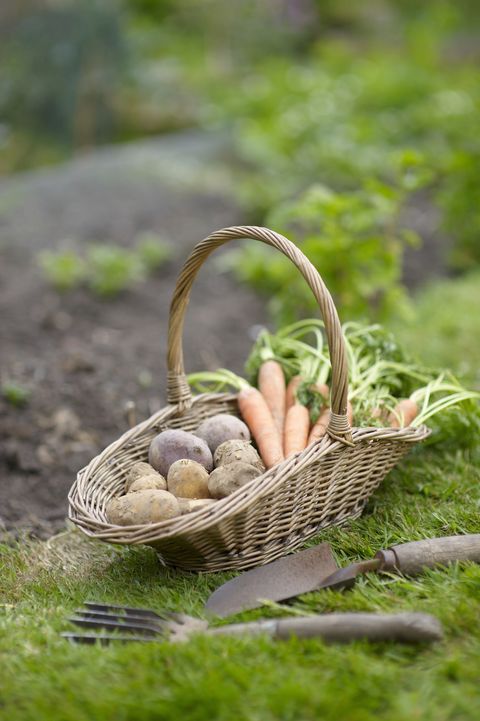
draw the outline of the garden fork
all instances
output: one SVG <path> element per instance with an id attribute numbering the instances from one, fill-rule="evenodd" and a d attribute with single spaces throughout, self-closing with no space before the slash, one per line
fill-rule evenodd
<path id="1" fill-rule="evenodd" d="M 379 614 L 369 613 L 337 613 L 278 619 L 263 619 L 247 623 L 239 623 L 210 628 L 208 621 L 182 614 L 167 611 L 158 613 L 151 610 L 88 602 L 69 621 L 80 627 L 95 631 L 100 630 L 108 632 L 80 634 L 68 632 L 61 635 L 73 643 L 93 644 L 98 642 L 105 645 L 113 641 L 122 642 L 150 642 L 164 639 L 173 642 L 183 642 L 193 634 L 202 633 L 210 635 L 247 636 L 267 635 L 274 639 L 303 638 L 320 638 L 328 642 L 347 642 L 362 638 L 374 641 L 397 641 L 409 643 L 428 642 L 442 639 L 443 634 L 441 624 L 434 616 L 422 613 Z"/>

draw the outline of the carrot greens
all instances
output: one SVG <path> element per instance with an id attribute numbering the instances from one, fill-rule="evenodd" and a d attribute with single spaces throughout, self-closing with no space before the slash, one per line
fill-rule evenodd
<path id="1" fill-rule="evenodd" d="M 403 427 L 405 419 L 397 407 L 408 401 L 417 406 L 413 419 L 409 413 L 408 424 L 415 428 L 428 421 L 435 431 L 431 441 L 445 439 L 445 425 L 450 437 L 460 436 L 464 445 L 476 442 L 480 428 L 479 393 L 466 389 L 452 373 L 425 367 L 414 361 L 397 342 L 393 336 L 380 325 L 349 322 L 342 326 L 347 356 L 349 377 L 349 401 L 353 404 L 354 426 Z M 295 378 L 295 401 L 308 408 L 311 423 L 315 424 L 328 409 L 328 390 L 331 383 L 331 367 L 323 322 L 318 319 L 306 319 L 283 327 L 275 333 L 262 328 L 253 346 L 245 366 L 246 374 L 253 386 L 257 385 L 260 368 L 268 359 L 277 362 L 283 371 L 286 383 Z M 188 379 L 194 389 L 201 392 L 217 392 L 234 389 L 239 390 L 248 386 L 247 380 L 223 369 L 218 371 L 191 374 Z"/>

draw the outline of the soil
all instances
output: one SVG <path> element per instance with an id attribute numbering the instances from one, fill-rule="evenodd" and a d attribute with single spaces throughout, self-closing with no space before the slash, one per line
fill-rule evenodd
<path id="1" fill-rule="evenodd" d="M 0 531 L 10 534 L 30 532 L 43 538 L 64 527 L 67 510 L 67 494 L 78 470 L 127 428 L 125 409 L 127 401 L 135 401 L 137 422 L 164 406 L 166 338 L 169 304 L 178 270 L 195 243 L 216 228 L 246 222 L 231 196 L 231 179 L 223 140 L 198 133 L 183 133 L 170 137 L 102 150 L 55 169 L 26 173 L 0 183 L 0 386 L 16 383 L 28 392 L 28 402 L 17 408 L 0 395 Z M 224 367 L 240 372 L 257 324 L 266 322 L 264 303 L 245 287 L 240 287 L 211 260 L 197 277 L 185 326 L 185 356 L 188 370 Z M 39 269 L 38 255 L 42 250 L 69 246 L 80 249 L 89 241 L 116 243 L 127 248 L 141 231 L 154 231 L 172 240 L 174 259 L 147 281 L 113 299 L 103 300 L 84 290 L 60 294 L 49 286 Z M 410 212 L 412 224 L 426 239 L 422 249 L 407 254 L 405 282 L 413 288 L 433 273 L 443 273 L 445 243 L 438 243 L 437 220 L 426 200 L 420 197 Z"/>
<path id="2" fill-rule="evenodd" d="M 222 171 L 216 144 L 206 148 L 205 141 L 185 136 L 178 139 L 136 144 L 135 148 L 97 153 L 54 170 L 30 173 L 0 185 L 0 314 L 1 384 L 15 383 L 28 391 L 28 402 L 20 408 L 0 398 L 0 524 L 11 533 L 30 531 L 43 538 L 64 526 L 67 512 L 67 494 L 76 473 L 100 450 L 126 430 L 125 403 L 132 400 L 136 405 L 137 422 L 164 406 L 166 337 L 169 303 L 180 266 L 195 243 L 214 229 L 242 222 L 239 210 L 228 196 L 206 181 Z M 59 294 L 46 283 L 38 267 L 37 254 L 45 248 L 60 247 L 68 237 L 76 247 L 93 238 L 128 245 L 139 231 L 152 230 L 173 240 L 175 255 L 170 263 L 141 285 L 112 299 L 102 300 L 85 290 Z M 247 289 L 238 287 L 230 277 L 218 271 L 213 257 L 196 280 L 185 328 L 185 357 L 189 370 L 226 366 L 241 373 L 242 361 L 250 347 L 253 326 L 265 320 L 264 305 Z M 196 165 L 188 171 L 189 148 L 197 142 Z M 168 171 L 177 141 L 176 178 Z M 199 149 L 205 157 L 198 165 Z M 202 166 L 205 172 L 196 186 Z"/>

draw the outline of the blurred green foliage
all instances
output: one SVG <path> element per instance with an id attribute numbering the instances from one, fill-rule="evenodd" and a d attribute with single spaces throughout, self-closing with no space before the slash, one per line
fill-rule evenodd
<path id="1" fill-rule="evenodd" d="M 0 114 L 9 131 L 21 139 L 24 152 L 44 143 L 49 143 L 74 147 L 90 146 L 111 138 L 115 122 L 114 95 L 124 74 L 127 55 L 126 31 L 119 0 L 83 0 L 79 2 L 37 2 L 29 0 L 25 3 L 7 3 L 0 13 L 0 59 L 2 70 L 0 74 Z M 23 165 L 27 160 L 20 156 L 17 161 Z"/>
<path id="2" fill-rule="evenodd" d="M 183 102 L 192 124 L 201 124 L 213 130 L 229 129 L 237 155 L 240 199 L 255 222 L 271 222 L 280 203 L 293 202 L 312 184 L 323 184 L 336 193 L 359 190 L 370 183 L 395 184 L 398 158 L 410 153 L 421 157 L 430 199 L 440 208 L 443 227 L 453 239 L 450 264 L 460 271 L 480 261 L 480 161 L 480 87 L 478 80 L 480 6 L 469 0 L 427 0 L 420 5 L 412 0 L 381 0 L 352 3 L 347 0 L 304 0 L 245 4 L 240 19 L 236 7 L 214 0 L 153 3 L 146 0 L 132 0 L 131 6 L 140 14 L 150 67 L 169 69 L 171 82 L 177 84 L 177 99 L 188 87 L 191 103 Z M 247 256 L 238 255 L 238 263 L 247 262 Z M 265 269 L 267 284 L 270 265 Z"/>
<path id="3" fill-rule="evenodd" d="M 95 294 L 106 297 L 112 297 L 118 295 L 121 291 L 131 288 L 144 278 L 145 270 L 137 253 L 117 246 L 101 244 L 103 245 L 91 245 L 88 250 L 87 257 L 88 270 L 87 281 L 88 285 Z"/>
<path id="4" fill-rule="evenodd" d="M 5 400 L 12 406 L 20 408 L 26 405 L 30 395 L 30 391 L 25 386 L 13 381 L 5 381 L 0 388 L 0 393 Z"/>
<path id="5" fill-rule="evenodd" d="M 57 252 L 49 251 L 42 252 L 39 256 L 39 263 L 45 275 L 49 281 L 57 290 L 62 291 L 70 290 L 78 286 L 85 279 L 87 272 L 87 267 L 83 258 L 78 255 L 75 251 L 65 249 Z"/>
<path id="6" fill-rule="evenodd" d="M 154 271 L 161 267 L 167 261 L 172 257 L 172 249 L 170 244 L 155 233 L 151 232 L 144 232 L 137 236 L 137 241 L 136 252 L 141 262 L 147 271 Z"/>
<path id="7" fill-rule="evenodd" d="M 480 391 L 480 345 L 477 341 L 479 332 L 480 314 L 474 310 L 468 311 L 480 307 L 480 270 L 476 269 L 470 273 L 446 280 L 440 279 L 421 290 L 415 299 L 416 323 L 399 322 L 392 326 L 395 335 L 404 346 L 410 348 L 423 363 L 450 369 L 464 380 L 465 384 Z"/>
<path id="8" fill-rule="evenodd" d="M 338 190 L 359 188 L 368 180 L 390 182 L 396 171 L 396 158 L 411 149 L 422 155 L 424 166 L 429 175 L 431 198 L 440 206 L 444 225 L 455 241 L 451 261 L 456 268 L 462 269 L 480 260 L 480 185 L 479 181 L 480 153 L 480 89 L 477 66 L 471 64 L 451 65 L 422 63 L 405 53 L 386 49 L 358 53 L 345 43 L 322 44 L 309 60 L 296 63 L 283 59 L 268 60 L 258 75 L 246 77 L 242 85 L 224 93 L 222 103 L 217 102 L 212 112 L 212 121 L 234 122 L 237 149 L 248 166 L 244 171 L 243 196 L 248 207 L 254 207 L 259 215 L 266 214 L 279 203 L 300 193 L 309 183 L 320 182 Z"/>
<path id="9" fill-rule="evenodd" d="M 267 225 L 302 240 L 299 245 L 309 260 L 320 270 L 322 277 L 344 317 L 376 317 L 382 320 L 397 316 L 405 316 L 410 309 L 407 293 L 401 283 L 401 261 L 404 245 L 419 242 L 415 234 L 399 228 L 399 213 L 413 179 L 410 168 L 396 187 L 372 180 L 358 191 L 335 192 L 323 185 L 312 185 L 295 200 L 281 204 L 266 217 Z M 315 312 L 316 302 L 309 288 L 295 266 L 283 256 L 260 244 L 232 251 L 223 258 L 223 263 L 232 268 L 240 279 L 248 282 L 271 298 L 270 308 L 278 323 L 282 324 Z"/>
<path id="10" fill-rule="evenodd" d="M 124 291 L 133 287 L 164 265 L 170 258 L 172 254 L 171 246 L 154 232 L 137 235 L 135 247 L 131 250 L 108 244 L 91 243 L 84 253 L 69 249 L 54 251 L 45 251 L 38 256 L 38 262 L 47 281 L 58 291 L 68 291 L 86 285 L 94 294 L 108 298 L 113 297 Z"/>
<path id="11" fill-rule="evenodd" d="M 73 149 L 189 127 L 205 127 L 213 131 L 229 131 L 235 153 L 238 191 L 252 222 L 276 222 L 284 207 L 296 207 L 297 240 L 303 239 L 300 231 L 308 225 L 309 242 L 322 238 L 311 251 L 321 269 L 330 265 L 322 250 L 329 244 L 323 208 L 316 222 L 300 217 L 309 186 L 324 186 L 332 196 L 345 200 L 364 195 L 371 186 L 396 187 L 398 157 L 420 157 L 429 199 L 440 208 L 441 224 L 452 240 L 451 267 L 462 270 L 480 262 L 480 134 L 480 87 L 478 80 L 480 5 L 470 0 L 366 0 L 360 4 L 344 0 L 245 0 L 241 7 L 218 0 L 23 0 L 22 4 L 7 0 L 0 10 L 0 172 L 54 160 Z M 402 247 L 391 255 L 391 234 L 387 234 L 375 275 L 380 276 L 387 256 L 396 266 L 389 278 L 400 277 Z M 357 294 L 359 312 L 365 299 Z M 247 256 L 239 255 L 238 263 L 247 263 Z M 396 235 L 401 237 L 405 229 L 397 226 Z M 248 268 L 238 271 L 248 277 Z"/>

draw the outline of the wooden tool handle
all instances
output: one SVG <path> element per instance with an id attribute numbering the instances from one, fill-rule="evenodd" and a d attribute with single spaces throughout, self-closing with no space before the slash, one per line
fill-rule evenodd
<path id="1" fill-rule="evenodd" d="M 423 568 L 433 568 L 439 566 L 443 566 L 455 561 L 471 561 L 480 563 L 480 534 L 470 534 L 471 535 L 445 537 L 429 539 L 398 545 L 386 550 L 379 551 L 376 556 L 381 560 L 381 570 L 398 570 L 408 575 L 414 575 L 422 572 Z"/>
<path id="2" fill-rule="evenodd" d="M 439 640 L 444 636 L 439 620 L 428 614 L 418 613 L 383 614 L 365 613 L 335 613 L 316 616 L 274 620 L 276 619 L 219 627 L 208 632 L 217 635 L 255 635 L 266 634 L 276 639 L 287 639 L 293 636 L 299 638 L 321 638 L 326 641 L 343 643 L 359 639 L 367 639 L 373 641 L 383 641 L 387 640 L 411 643 L 425 642 Z"/>

